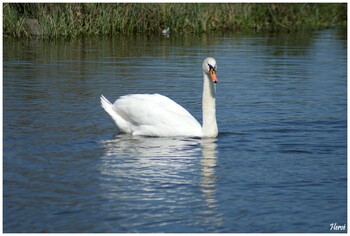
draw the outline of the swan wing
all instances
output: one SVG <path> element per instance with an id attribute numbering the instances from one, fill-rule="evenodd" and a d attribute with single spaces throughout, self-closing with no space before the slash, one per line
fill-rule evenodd
<path id="1" fill-rule="evenodd" d="M 159 94 L 133 94 L 120 97 L 113 105 L 113 110 L 130 126 L 123 132 L 130 132 L 135 135 L 164 136 L 189 136 L 202 137 L 202 127 L 198 122 L 186 109 L 167 97 Z"/>

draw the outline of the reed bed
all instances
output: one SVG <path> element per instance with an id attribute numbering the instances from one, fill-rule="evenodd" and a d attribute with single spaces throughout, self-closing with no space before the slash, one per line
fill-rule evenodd
<path id="1" fill-rule="evenodd" d="M 33 36 L 54 38 L 61 37 L 71 37 L 93 35 L 106 35 L 148 33 L 148 34 L 159 33 L 165 28 L 169 27 L 171 32 L 176 34 L 185 33 L 203 33 L 215 31 L 286 31 L 286 32 L 334 27 L 347 27 L 347 3 L 341 3 L 220 3 L 3 3 L 3 32 L 4 36 L 21 37 L 29 37 Z"/>

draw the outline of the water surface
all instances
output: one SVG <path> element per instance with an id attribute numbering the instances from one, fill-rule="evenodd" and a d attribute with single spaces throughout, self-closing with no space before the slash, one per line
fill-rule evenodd
<path id="1" fill-rule="evenodd" d="M 190 35 L 164 37 L 160 36 L 145 36 L 46 41 L 20 41 L 4 38 L 3 69 L 3 119 L 4 135 L 3 168 L 3 232 L 330 232 L 330 224 L 345 225 L 347 220 L 347 42 L 345 34 L 335 29 L 304 34 L 251 35 L 231 34 L 194 36 Z M 215 57 L 218 63 L 217 116 L 220 135 L 215 139 L 165 138 L 138 137 L 117 134 L 113 124 L 99 104 L 99 95 L 104 94 L 110 101 L 129 93 L 160 93 L 171 98 L 186 108 L 201 122 L 201 100 L 202 86 L 201 63 L 208 56 Z"/>

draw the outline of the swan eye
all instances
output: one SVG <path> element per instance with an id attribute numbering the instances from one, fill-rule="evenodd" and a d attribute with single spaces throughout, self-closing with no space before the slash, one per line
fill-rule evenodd
<path id="1" fill-rule="evenodd" d="M 209 69 L 209 71 L 214 70 L 212 71 L 216 71 L 216 67 L 214 67 L 208 63 Z"/>

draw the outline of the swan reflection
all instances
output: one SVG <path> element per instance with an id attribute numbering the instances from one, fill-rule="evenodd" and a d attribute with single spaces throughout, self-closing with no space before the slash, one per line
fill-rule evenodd
<path id="1" fill-rule="evenodd" d="M 216 185 L 215 172 L 215 168 L 217 164 L 216 155 L 217 157 L 217 151 L 216 149 L 217 145 L 213 139 L 204 139 L 201 144 L 202 146 L 202 157 L 200 162 L 201 164 L 201 178 L 200 182 L 201 190 L 207 202 L 209 207 L 213 207 L 213 203 L 215 203 L 216 202 L 215 197 Z"/>
<path id="2" fill-rule="evenodd" d="M 158 157 L 165 156 L 163 157 L 176 156 L 192 156 L 200 151 L 200 139 L 182 138 L 172 137 L 174 138 L 155 138 L 151 137 L 137 136 L 124 134 L 120 135 L 117 135 L 115 139 L 108 140 L 104 141 L 103 145 L 106 152 L 106 156 L 121 155 L 131 156 L 146 157 Z"/>
<path id="3" fill-rule="evenodd" d="M 216 139 L 169 138 L 155 138 L 126 135 L 118 135 L 115 139 L 107 140 L 101 144 L 106 154 L 101 158 L 100 171 L 102 175 L 101 184 L 105 197 L 117 203 L 122 201 L 123 205 L 113 206 L 124 215 L 133 214 L 133 210 L 137 209 L 140 215 L 139 209 L 145 209 L 145 215 L 149 211 L 155 212 L 161 223 L 175 222 L 173 218 L 193 221 L 193 217 L 187 214 L 196 214 L 197 223 L 207 224 L 210 222 L 217 226 L 221 221 L 217 210 L 215 169 L 216 165 L 217 151 Z M 173 213 L 169 216 L 169 207 Z"/>

